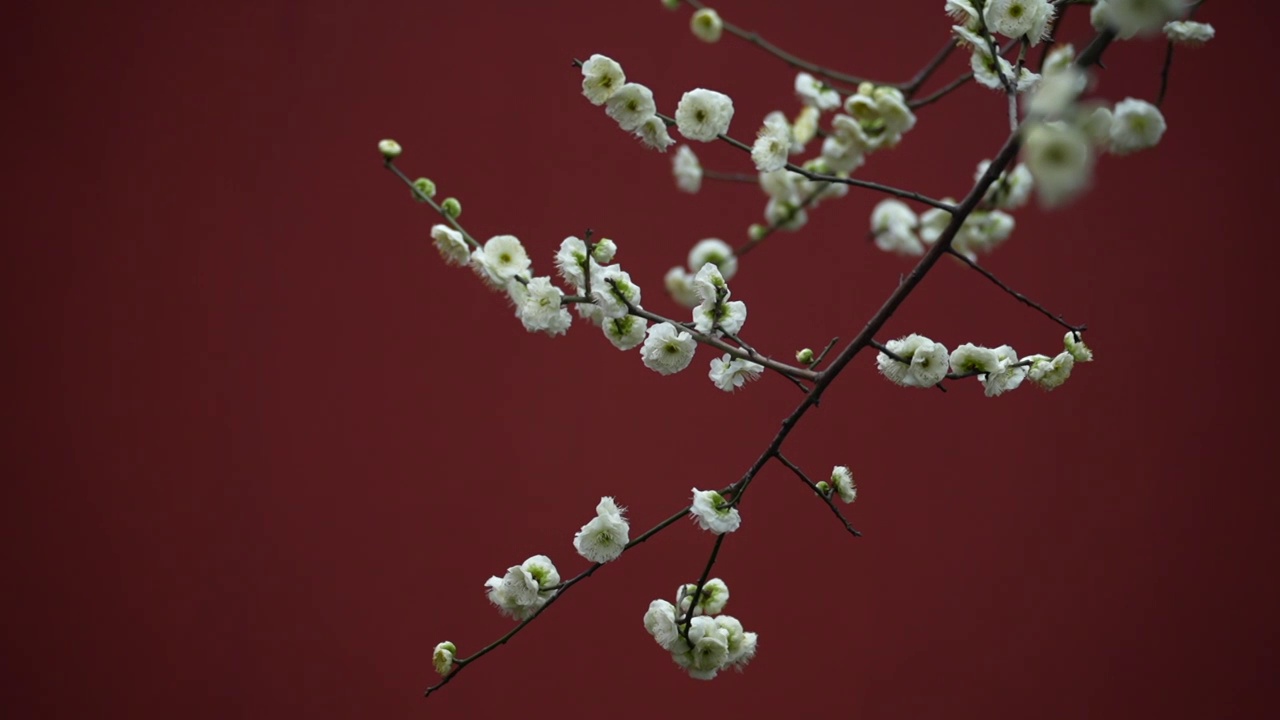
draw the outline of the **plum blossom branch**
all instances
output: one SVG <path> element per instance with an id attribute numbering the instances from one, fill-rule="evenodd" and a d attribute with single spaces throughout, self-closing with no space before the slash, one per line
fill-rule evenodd
<path id="1" fill-rule="evenodd" d="M 441 205 L 435 202 L 433 198 L 427 195 L 396 166 L 391 158 L 384 158 L 384 166 L 411 189 L 416 198 L 432 207 L 455 230 L 461 233 L 466 242 L 473 248 L 477 248 L 481 245 L 460 225 L 452 215 L 445 211 Z"/>
<path id="2" fill-rule="evenodd" d="M 423 697 L 427 697 L 447 684 L 466 667 L 470 664 L 500 647 L 508 642 L 560 598 L 563 593 L 581 581 L 591 576 L 604 563 L 594 563 L 588 568 L 569 580 L 559 584 L 553 588 L 556 592 L 527 618 L 520 622 L 504 635 L 475 653 L 465 658 L 454 659 L 454 669 L 439 682 L 426 689 Z M 657 524 L 639 536 L 627 543 L 623 549 L 623 553 L 643 543 L 653 536 L 686 516 L 691 507 L 687 506 Z"/>
<path id="3" fill-rule="evenodd" d="M 822 492 L 815 483 L 811 481 L 803 471 L 780 452 L 773 457 L 789 469 L 817 495 L 831 510 L 840 521 L 848 532 L 855 537 L 861 537 L 862 533 L 854 528 L 831 498 L 831 494 Z"/>

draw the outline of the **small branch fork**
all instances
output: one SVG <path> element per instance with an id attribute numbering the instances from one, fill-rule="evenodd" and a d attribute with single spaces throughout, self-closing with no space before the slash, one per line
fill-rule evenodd
<path id="1" fill-rule="evenodd" d="M 792 412 L 781 421 L 781 425 L 774 437 L 738 481 L 719 491 L 723 495 L 732 495 L 729 505 L 739 507 L 749 487 L 768 461 L 775 458 L 816 491 L 816 487 L 799 468 L 780 453 L 782 445 L 803 416 L 819 403 L 826 390 L 863 348 L 872 347 L 887 351 L 873 339 L 944 254 L 955 254 L 951 247 L 963 223 L 980 204 L 988 189 L 1011 164 L 1020 149 L 1020 134 L 1016 131 L 1009 135 L 1002 147 L 964 199 L 955 207 L 943 206 L 951 212 L 951 220 L 936 241 L 853 339 L 839 351 L 828 367 L 821 371 L 805 370 L 785 366 L 773 368 L 796 377 L 801 373 L 813 382 L 812 387 Z M 601 565 L 597 563 L 555 588 L 555 594 L 528 618 L 497 640 L 469 657 L 454 660 L 454 669 L 424 694 L 429 695 L 450 682 L 461 670 L 508 641 L 539 616 L 567 590 L 593 574 Z M 1075 61 L 1082 66 L 1096 64 L 1115 35 L 1104 29 Z M 725 540 L 723 533 L 717 537 L 693 595 L 689 613 L 696 607 Z M 689 513 L 692 506 L 686 506 L 626 544 L 623 553 L 648 540 Z M 753 350 L 743 351 L 710 337 L 708 343 L 732 353 L 740 353 L 764 366 L 764 359 Z M 1073 327 L 1000 284 L 1008 292 L 1069 328 Z M 631 308 L 637 315 L 659 322 L 670 321 L 638 308 Z M 385 165 L 412 188 L 412 184 L 388 158 Z M 837 516 L 852 535 L 860 535 L 833 506 Z M 817 366 L 838 340 L 834 340 L 809 367 Z M 432 207 L 448 218 L 436 203 Z M 464 231 L 449 218 L 459 233 Z M 893 195 L 904 192 L 889 188 Z M 419 197 L 430 201 L 414 188 Z M 827 180 L 820 176 L 809 179 Z"/>

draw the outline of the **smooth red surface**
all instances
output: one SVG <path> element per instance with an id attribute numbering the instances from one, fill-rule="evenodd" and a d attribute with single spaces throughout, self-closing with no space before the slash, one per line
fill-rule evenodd
<path id="1" fill-rule="evenodd" d="M 744 528 L 727 540 L 716 572 L 734 592 L 728 610 L 761 635 L 759 656 L 746 672 L 705 683 L 686 678 L 640 627 L 646 604 L 699 575 L 712 539 L 683 522 L 583 583 L 520 636 L 424 703 L 432 645 L 448 638 L 470 653 L 511 627 L 484 600 L 482 581 L 534 553 L 550 553 L 567 577 L 585 567 L 569 540 L 605 493 L 629 507 L 637 533 L 687 502 L 689 487 L 720 487 L 744 472 L 800 396 L 776 376 L 727 396 L 706 380 L 706 349 L 686 374 L 663 379 L 580 323 L 563 339 L 529 335 L 467 271 L 443 266 L 426 236 L 433 219 L 381 166 L 374 143 L 395 136 L 407 149 L 400 165 L 463 200 L 463 220 L 476 235 L 518 234 L 544 273 L 561 238 L 591 228 L 614 239 L 649 308 L 675 314 L 659 279 L 702 236 L 738 239 L 764 206 L 755 187 L 709 183 L 697 197 L 675 191 L 667 157 L 643 149 L 582 98 L 571 58 L 611 54 L 671 112 L 684 89 L 709 85 L 736 98 L 733 135 L 748 140 L 767 110 L 792 109 L 790 69 L 740 40 L 705 46 L 657 2 L 573 2 L 547 3 L 25 4 L 6 13 L 5 297 L 10 429 L 6 434 L 4 681 L 6 717 L 573 717 L 1142 717 L 1258 717 L 1276 706 L 1274 273 L 1275 132 L 1267 55 L 1276 9 L 1210 1 L 1201 13 L 1220 33 L 1205 49 L 1177 54 L 1166 112 L 1171 128 L 1158 151 L 1101 159 L 1093 192 L 1062 212 L 1021 211 L 1013 240 L 984 261 L 1008 282 L 1073 320 L 1087 323 L 1098 358 L 1052 395 L 1029 389 L 986 400 L 975 383 L 954 383 L 950 394 L 893 388 L 860 356 L 785 446 L 789 456 L 819 476 L 835 463 L 853 466 L 862 492 L 851 517 L 866 536 L 854 541 L 786 471 L 771 465 L 744 502 Z M 856 333 L 910 266 L 864 242 L 872 192 L 822 205 L 802 234 L 775 237 L 745 261 L 732 289 L 751 308 L 745 338 L 776 356 Z M 945 38 L 942 2 L 725 2 L 723 15 L 819 62 L 895 79 L 908 77 Z M 921 114 L 901 148 L 872 157 L 859 176 L 957 197 L 1005 136 L 1000 96 L 971 86 Z M 1063 333 L 962 266 L 942 262 L 884 331 L 1052 352 Z M 1099 96 L 1154 96 L 1163 47 L 1136 41 L 1109 51 Z M 706 167 L 748 172 L 749 160 L 729 146 L 697 146 Z M 957 55 L 930 88 L 964 70 Z"/>

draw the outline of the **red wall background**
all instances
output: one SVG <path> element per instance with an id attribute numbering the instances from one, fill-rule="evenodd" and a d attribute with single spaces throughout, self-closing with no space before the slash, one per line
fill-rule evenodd
<path id="1" fill-rule="evenodd" d="M 985 260 L 1003 279 L 1074 321 L 1087 322 L 1097 358 L 1051 395 L 1027 388 L 994 400 L 966 382 L 946 394 L 894 389 L 860 356 L 788 441 L 788 455 L 818 475 L 835 463 L 852 465 L 862 491 L 851 517 L 866 536 L 853 541 L 786 471 L 770 466 L 744 504 L 744 528 L 727 540 L 717 571 L 734 592 L 728 610 L 761 635 L 759 656 L 746 672 L 705 683 L 685 678 L 640 626 L 647 603 L 698 577 L 712 538 L 683 522 L 582 584 L 515 640 L 424 703 L 432 645 L 447 638 L 469 653 L 510 627 L 484 600 L 483 580 L 534 553 L 549 553 L 567 577 L 585 566 L 569 542 L 604 493 L 628 506 L 637 533 L 686 502 L 690 486 L 718 487 L 740 476 L 799 398 L 793 387 L 772 376 L 730 397 L 708 383 L 704 349 L 686 374 L 662 379 L 582 325 L 558 339 L 526 334 L 500 298 L 439 260 L 426 235 L 434 218 L 381 168 L 375 141 L 395 136 L 407 149 L 400 165 L 463 200 L 463 222 L 478 236 L 518 234 L 544 273 L 561 238 L 589 227 L 615 239 L 650 308 L 675 314 L 659 279 L 701 237 L 739 238 L 764 205 L 755 187 L 708 183 L 697 197 L 675 191 L 667 157 L 642 149 L 582 98 L 571 58 L 609 53 L 670 112 L 683 90 L 708 85 L 736 98 L 733 135 L 749 140 L 767 110 L 792 109 L 792 70 L 739 40 L 704 45 L 658 3 L 315 2 L 21 5 L 4 22 L 5 333 L 11 392 L 5 458 L 3 671 L 7 717 L 500 717 L 534 711 L 572 717 L 736 714 L 841 717 L 1258 717 L 1276 700 L 1274 279 L 1275 132 L 1267 56 L 1276 8 L 1210 1 L 1202 11 L 1220 38 L 1174 60 L 1166 139 L 1157 151 L 1101 160 L 1093 192 L 1063 212 L 1021 211 L 1013 240 Z M 856 191 L 817 210 L 802 234 L 777 236 L 746 260 L 732 289 L 751 309 L 745 337 L 776 356 L 855 334 L 910 265 L 864 242 L 874 194 Z M 906 78 L 937 49 L 948 28 L 939 2 L 723 1 L 723 15 L 817 61 L 893 79 Z M 874 156 L 859 176 L 957 197 L 1004 137 L 1000 96 L 974 86 L 927 110 L 899 149 Z M 1062 332 L 963 267 L 942 262 L 880 338 L 920 331 L 943 342 L 1011 343 L 1022 353 L 1055 349 Z M 1163 52 L 1158 42 L 1114 46 L 1098 94 L 1153 98 Z M 698 145 L 705 167 L 749 172 L 749 159 L 727 146 Z M 965 69 L 955 56 L 933 86 Z"/>

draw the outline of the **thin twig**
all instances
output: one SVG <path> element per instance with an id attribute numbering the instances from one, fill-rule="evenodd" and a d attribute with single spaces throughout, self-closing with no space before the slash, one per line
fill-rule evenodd
<path id="1" fill-rule="evenodd" d="M 870 80 L 866 78 L 838 71 L 812 63 L 787 52 L 767 41 L 757 33 L 746 30 L 732 23 L 722 20 L 724 30 L 759 47 L 782 60 L 790 66 L 836 81 L 856 85 Z M 697 0 L 685 0 L 687 4 L 699 11 L 707 7 Z M 832 86 L 843 95 L 852 94 L 852 89 Z M 874 82 L 879 86 L 886 83 Z"/>
<path id="2" fill-rule="evenodd" d="M 394 163 L 391 159 L 387 158 L 384 162 L 385 167 L 409 187 L 416 197 L 430 205 L 449 225 L 462 234 L 466 242 L 474 248 L 479 248 L 480 244 L 449 214 L 429 196 L 422 192 Z"/>
<path id="3" fill-rule="evenodd" d="M 829 494 L 822 493 L 815 484 L 803 472 L 800 468 L 795 465 L 779 452 L 774 457 L 796 474 L 798 478 L 811 488 L 825 503 L 842 523 L 847 531 L 855 537 L 861 537 L 862 533 L 853 527 L 840 510 L 834 503 Z"/>
<path id="4" fill-rule="evenodd" d="M 989 271 L 961 253 L 949 248 L 948 252 L 981 274 L 1017 300 L 1036 310 L 1061 326 L 1073 332 L 1078 332 L 1088 329 L 1084 324 L 1074 325 L 1063 320 L 1061 316 L 1053 314 L 1041 305 L 1019 292 L 1015 291 Z"/>
<path id="5" fill-rule="evenodd" d="M 558 585 L 555 593 L 526 619 L 522 621 L 501 637 L 470 656 L 460 659 L 455 659 L 453 670 L 438 683 L 428 688 L 424 693 L 424 698 L 446 685 L 468 665 L 508 642 L 560 598 L 569 588 L 591 575 L 602 566 L 602 563 L 595 563 L 570 580 Z M 662 530 L 678 521 L 690 511 L 691 506 L 686 506 L 626 544 L 623 549 L 623 553 L 641 544 Z"/>

